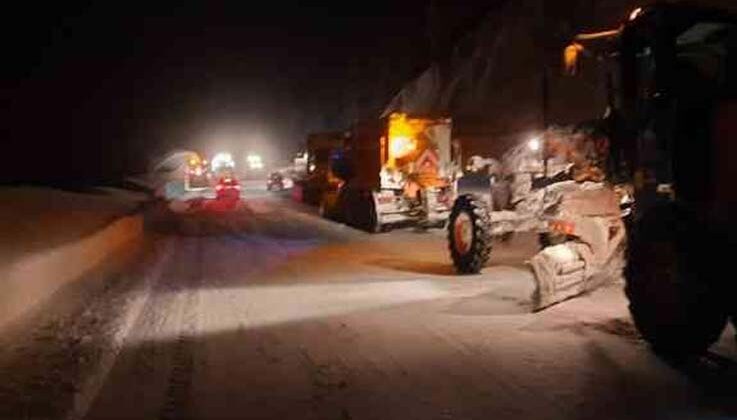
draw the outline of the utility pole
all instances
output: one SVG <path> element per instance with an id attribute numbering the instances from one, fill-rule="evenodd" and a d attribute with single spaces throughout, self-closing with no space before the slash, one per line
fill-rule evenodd
<path id="1" fill-rule="evenodd" d="M 550 123 L 550 75 L 547 57 L 547 52 L 545 40 L 547 32 L 546 29 L 546 9 L 545 0 L 538 0 L 536 23 L 537 26 L 535 43 L 538 56 L 540 72 L 541 104 L 542 134 L 542 148 L 544 164 L 544 176 L 548 177 L 547 134 L 547 129 Z"/>
<path id="2" fill-rule="evenodd" d="M 545 0 L 538 0 L 538 4 L 536 40 L 536 48 L 538 56 L 540 72 L 541 102 L 541 113 L 543 130 L 547 129 L 550 122 L 550 94 L 549 69 L 547 57 L 546 40 L 547 31 L 546 24 L 546 7 Z"/>

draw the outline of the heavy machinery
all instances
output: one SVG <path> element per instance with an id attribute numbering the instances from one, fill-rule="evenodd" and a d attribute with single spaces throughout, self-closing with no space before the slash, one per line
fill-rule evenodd
<path id="1" fill-rule="evenodd" d="M 419 227 L 442 227 L 447 220 L 455 193 L 455 178 L 459 167 L 453 159 L 451 136 L 451 120 L 447 118 L 430 118 L 409 116 L 405 114 L 396 113 L 380 120 L 359 122 L 354 125 L 343 149 L 335 151 L 329 176 L 339 180 L 335 188 L 327 190 L 321 201 L 323 212 L 326 216 L 367 231 L 375 232 L 399 225 L 411 225 Z"/>
<path id="2" fill-rule="evenodd" d="M 733 268 L 729 262 L 735 247 L 737 196 L 734 186 L 737 132 L 737 18 L 718 10 L 674 4 L 664 4 L 635 10 L 626 24 L 608 34 L 578 36 L 580 45 L 609 62 L 613 100 L 610 125 L 617 134 L 612 136 L 617 168 L 630 168 L 626 174 L 633 180 L 636 201 L 630 233 L 626 280 L 626 290 L 634 322 L 646 340 L 658 351 L 672 355 L 699 354 L 720 337 L 729 317 L 737 317 L 737 288 L 728 275 Z"/>
<path id="3" fill-rule="evenodd" d="M 719 338 L 730 316 L 734 324 L 737 316 L 737 284 L 729 276 L 737 231 L 737 191 L 731 183 L 737 178 L 736 152 L 737 132 L 737 18 L 724 12 L 692 5 L 666 3 L 636 9 L 619 28 L 599 33 L 579 35 L 565 51 L 565 65 L 570 74 L 580 73 L 581 66 L 591 64 L 605 71 L 610 100 L 603 123 L 610 141 L 608 172 L 610 179 L 630 180 L 634 191 L 635 204 L 628 222 L 627 266 L 624 271 L 631 315 L 642 336 L 660 353 L 678 357 L 701 353 Z M 479 210 L 462 212 L 475 223 L 469 240 L 479 266 L 486 260 L 489 228 L 476 228 L 490 224 L 489 212 L 479 204 Z M 585 61 L 580 57 L 593 57 L 597 59 Z"/>
<path id="4" fill-rule="evenodd" d="M 336 190 L 339 181 L 330 173 L 330 157 L 335 151 L 342 150 L 345 143 L 346 133 L 342 131 L 311 133 L 307 138 L 306 151 L 298 160 L 305 166 L 301 176 L 295 180 L 292 192 L 293 198 L 297 201 L 316 206 L 321 204 L 326 191 Z M 295 168 L 298 162 L 295 158 Z"/>
<path id="5" fill-rule="evenodd" d="M 537 284 L 533 299 L 533 309 L 538 310 L 591 289 L 621 274 L 625 240 L 625 229 L 622 220 L 622 205 L 627 199 L 604 181 L 601 156 L 607 147 L 594 147 L 603 141 L 598 134 L 571 129 L 551 128 L 537 138 L 533 138 L 507 152 L 497 170 L 490 178 L 491 186 L 487 182 L 486 192 L 460 195 L 454 204 L 448 227 L 448 239 L 451 256 L 458 273 L 478 273 L 489 260 L 493 239 L 505 240 L 517 232 L 533 232 L 539 234 L 542 250 L 530 260 Z"/>
<path id="6" fill-rule="evenodd" d="M 185 181 L 184 179 L 185 190 L 190 191 L 202 190 L 210 187 L 212 176 L 208 162 L 200 157 L 199 154 L 191 153 L 187 159 L 185 173 Z"/>

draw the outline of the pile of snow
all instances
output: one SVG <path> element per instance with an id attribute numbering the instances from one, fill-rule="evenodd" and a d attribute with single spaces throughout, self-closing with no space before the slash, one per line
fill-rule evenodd
<path id="1" fill-rule="evenodd" d="M 0 266 L 6 265 L 32 252 L 50 249 L 87 236 L 103 228 L 122 216 L 134 213 L 148 197 L 143 193 L 107 188 L 94 189 L 88 192 L 75 192 L 37 187 L 0 188 L 0 242 Z"/>
<path id="2" fill-rule="evenodd" d="M 147 198 L 145 194 L 114 189 L 95 189 L 84 193 L 32 187 L 0 188 L 0 287 L 0 325 L 23 313 L 42 301 L 66 283 L 75 280 L 104 261 L 106 257 L 142 236 L 143 225 L 140 217 L 133 216 Z"/>

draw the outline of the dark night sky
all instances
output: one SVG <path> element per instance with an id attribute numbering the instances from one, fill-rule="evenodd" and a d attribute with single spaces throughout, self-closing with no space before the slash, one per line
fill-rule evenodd
<path id="1" fill-rule="evenodd" d="M 3 167 L 2 179 L 87 177 L 116 174 L 142 168 L 148 157 L 174 147 L 195 147 L 209 152 L 216 148 L 255 149 L 271 155 L 277 150 L 292 151 L 308 130 L 343 127 L 351 117 L 371 115 L 401 83 L 421 70 L 428 60 L 430 47 L 426 26 L 426 0 L 395 1 L 377 0 L 358 4 L 351 2 L 261 2 L 233 1 L 186 3 L 150 2 L 144 6 L 128 2 L 109 2 L 17 5 L 4 13 L 5 75 L 2 92 L 8 113 L 3 135 L 11 155 L 34 154 L 38 167 L 31 169 L 18 158 Z"/>

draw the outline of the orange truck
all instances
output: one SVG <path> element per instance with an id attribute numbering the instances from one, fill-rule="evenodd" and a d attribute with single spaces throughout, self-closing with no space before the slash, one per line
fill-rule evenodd
<path id="1" fill-rule="evenodd" d="M 386 118 L 355 123 L 345 139 L 342 147 L 333 150 L 326 179 L 334 186 L 326 189 L 321 200 L 321 207 L 325 216 L 367 231 L 376 232 L 400 225 L 411 225 L 419 227 L 443 227 L 448 218 L 456 192 L 456 176 L 460 169 L 451 142 L 452 121 L 448 118 L 419 117 L 396 113 Z"/>

